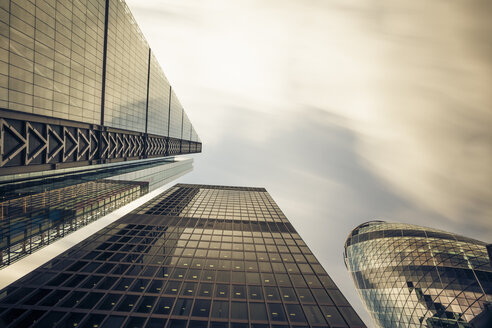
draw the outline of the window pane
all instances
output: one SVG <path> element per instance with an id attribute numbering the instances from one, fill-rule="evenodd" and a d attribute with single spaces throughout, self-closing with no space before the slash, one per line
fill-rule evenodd
<path id="1" fill-rule="evenodd" d="M 173 311 L 173 315 L 188 316 L 191 310 L 193 300 L 191 299 L 185 299 L 181 298 L 177 300 L 175 307 Z"/>
<path id="2" fill-rule="evenodd" d="M 137 317 L 130 317 L 126 325 L 125 324 L 125 328 L 140 328 L 144 326 L 146 319 L 147 318 Z"/>
<path id="3" fill-rule="evenodd" d="M 151 311 L 153 306 L 156 301 L 157 297 L 148 296 L 144 296 L 140 301 L 138 306 L 137 307 L 136 312 L 144 313 L 148 313 Z"/>
<path id="4" fill-rule="evenodd" d="M 160 298 L 158 303 L 155 309 L 154 308 L 154 313 L 161 314 L 169 314 L 171 310 L 172 306 L 174 302 L 174 298 L 162 297 L 164 298 Z"/>
<path id="5" fill-rule="evenodd" d="M 287 313 L 289 317 L 290 321 L 295 322 L 306 322 L 306 319 L 300 306 L 295 304 L 286 304 Z"/>
<path id="6" fill-rule="evenodd" d="M 339 327 L 348 327 L 340 314 L 334 306 L 321 306 L 321 309 L 324 315 L 324 316 L 330 325 L 333 325 Z"/>
<path id="7" fill-rule="evenodd" d="M 208 326 L 208 322 L 206 321 L 201 321 L 193 320 L 195 321 L 190 321 L 188 328 L 207 328 Z"/>
<path id="8" fill-rule="evenodd" d="M 250 306 L 251 320 L 268 320 L 268 319 L 264 303 L 250 303 Z"/>
<path id="9" fill-rule="evenodd" d="M 214 301 L 213 305 L 212 316 L 212 317 L 217 318 L 226 318 L 227 320 L 229 313 L 229 305 L 228 301 Z"/>
<path id="10" fill-rule="evenodd" d="M 228 298 L 229 296 L 229 285 L 217 284 L 216 287 L 215 296 L 217 297 Z"/>
<path id="11" fill-rule="evenodd" d="M 178 293 L 181 283 L 179 282 L 173 281 L 169 281 L 166 286 L 165 290 L 165 294 L 168 294 L 175 295 Z"/>
<path id="12" fill-rule="evenodd" d="M 195 295 L 197 286 L 199 284 L 195 283 L 184 283 L 183 287 L 181 291 L 181 295 L 191 296 Z"/>
<path id="13" fill-rule="evenodd" d="M 350 305 L 343 295 L 339 290 L 328 290 L 328 292 L 331 298 L 332 298 L 336 305 L 344 305 L 348 306 Z"/>
<path id="14" fill-rule="evenodd" d="M 212 297 L 213 284 L 203 284 L 203 282 L 200 286 L 199 292 L 199 296 Z"/>
<path id="15" fill-rule="evenodd" d="M 107 294 L 103 301 L 100 304 L 98 308 L 102 310 L 112 310 L 120 298 L 121 296 L 121 294 Z"/>
<path id="16" fill-rule="evenodd" d="M 314 299 L 309 289 L 305 288 L 298 288 L 297 291 L 299 298 L 300 299 L 302 303 L 309 302 L 314 302 Z"/>
<path id="17" fill-rule="evenodd" d="M 246 297 L 246 287 L 244 286 L 233 285 L 232 288 L 232 298 L 237 299 L 245 299 Z"/>
<path id="18" fill-rule="evenodd" d="M 212 303 L 208 300 L 196 300 L 195 303 L 192 315 L 195 316 L 203 317 L 207 317 L 209 316 L 210 308 L 210 303 Z"/>
<path id="19" fill-rule="evenodd" d="M 281 304 L 273 304 L 269 303 L 268 306 L 270 316 L 272 321 L 287 321 L 286 318 L 283 308 Z"/>
<path id="20" fill-rule="evenodd" d="M 277 287 L 265 287 L 265 295 L 267 300 L 280 300 L 280 298 Z"/>
<path id="21" fill-rule="evenodd" d="M 263 294 L 260 286 L 248 286 L 248 295 L 250 299 L 254 299 L 261 300 L 263 299 Z"/>
<path id="22" fill-rule="evenodd" d="M 84 324 L 85 327 L 98 327 L 102 321 L 103 321 L 106 316 L 105 315 L 97 314 L 91 314 Z"/>
<path id="23" fill-rule="evenodd" d="M 143 292 L 149 283 L 150 280 L 146 279 L 136 279 L 132 286 L 130 290 L 132 291 L 139 292 Z"/>
<path id="24" fill-rule="evenodd" d="M 80 308 L 89 309 L 93 308 L 96 303 L 102 298 L 104 294 L 100 293 L 89 293 L 84 299 L 77 307 Z"/>
<path id="25" fill-rule="evenodd" d="M 151 317 L 147 323 L 146 328 L 162 328 L 165 326 L 167 319 L 152 318 Z M 119 327 L 115 325 L 114 327 Z"/>
<path id="26" fill-rule="evenodd" d="M 321 289 L 313 289 L 312 291 L 318 303 L 323 304 L 327 304 L 332 305 L 333 303 L 328 295 L 325 290 Z"/>
<path id="27" fill-rule="evenodd" d="M 318 307 L 314 305 L 305 305 L 304 307 L 306 314 L 308 320 L 310 324 L 324 324 L 325 322 L 322 314 Z"/>
<path id="28" fill-rule="evenodd" d="M 164 281 L 162 280 L 154 280 L 150 285 L 150 286 L 147 291 L 147 292 L 152 293 L 160 293 L 162 289 Z"/>
<path id="29" fill-rule="evenodd" d="M 120 303 L 117 309 L 118 311 L 129 312 L 134 308 L 137 301 L 139 297 L 135 295 L 126 295 Z"/>
<path id="30" fill-rule="evenodd" d="M 126 318 L 127 317 L 121 316 L 109 316 L 106 320 L 101 327 L 104 328 L 121 327 L 121 326 Z"/>
<path id="31" fill-rule="evenodd" d="M 340 307 L 339 309 L 343 316 L 346 320 L 349 325 L 360 326 L 364 326 L 363 322 L 361 320 L 354 310 L 352 309 L 354 308 L 346 307 Z"/>
<path id="32" fill-rule="evenodd" d="M 231 305 L 231 318 L 234 319 L 241 319 L 246 320 L 248 319 L 248 315 L 247 304 L 244 302 L 232 302 Z"/>
<path id="33" fill-rule="evenodd" d="M 63 312 L 50 312 L 41 320 L 35 323 L 40 327 L 52 327 L 56 325 L 56 323 L 66 314 Z"/>

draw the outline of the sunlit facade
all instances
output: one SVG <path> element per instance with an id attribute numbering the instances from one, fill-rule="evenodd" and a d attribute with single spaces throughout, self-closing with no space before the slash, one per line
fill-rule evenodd
<path id="1" fill-rule="evenodd" d="M 201 142 L 178 99 L 125 2 L 121 0 L 41 1 L 5 0 L 0 3 L 0 269 L 44 246 L 136 199 L 151 190 L 191 170 L 191 161 L 175 161 L 173 156 L 201 152 Z"/>
<path id="2" fill-rule="evenodd" d="M 346 265 L 360 296 L 376 326 L 390 328 L 406 327 L 410 328 L 419 327 L 459 328 L 472 327 L 490 327 L 490 303 L 492 299 L 492 268 L 486 244 L 480 241 L 434 229 L 399 223 L 389 223 L 381 221 L 370 221 L 355 228 L 346 240 L 344 257 Z"/>
<path id="3" fill-rule="evenodd" d="M 211 328 L 366 327 L 285 216 L 264 188 L 234 187 L 178 184 L 67 251 L 37 270 L 0 291 L 0 326 L 15 327 L 28 327 L 33 324 L 42 327 L 118 327 Z"/>
<path id="4" fill-rule="evenodd" d="M 0 2 L 0 122 L 0 176 L 21 174 L 159 157 L 201 152 L 201 141 L 125 2 L 118 0 L 58 1 L 34 1 L 6 0 Z"/>

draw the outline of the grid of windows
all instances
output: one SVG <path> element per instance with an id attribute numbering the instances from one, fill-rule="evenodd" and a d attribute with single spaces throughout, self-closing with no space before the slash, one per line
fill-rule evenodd
<path id="1" fill-rule="evenodd" d="M 191 141 L 197 142 L 200 142 L 200 139 L 197 134 L 193 126 L 191 127 L 192 131 L 191 136 L 192 134 Z"/>
<path id="2" fill-rule="evenodd" d="M 300 237 L 295 231 L 277 231 L 264 222 L 257 230 L 245 216 L 238 227 L 234 221 L 213 217 L 194 219 L 190 217 L 138 214 L 150 204 L 146 204 L 69 250 L 46 265 L 0 292 L 0 323 L 10 323 L 11 327 L 30 324 L 36 320 L 36 324 L 51 325 L 55 322 L 66 325 L 109 327 L 113 325 L 132 327 L 156 326 L 161 327 L 248 327 L 254 328 L 309 327 L 366 327 Z M 189 192 L 178 193 L 180 187 L 191 189 L 192 185 L 178 185 L 159 197 L 159 203 L 169 197 L 171 202 L 179 205 L 178 194 L 185 200 Z M 223 189 L 224 195 L 234 191 L 246 194 L 260 191 Z M 216 207 L 228 202 L 228 197 L 216 197 Z M 210 188 L 220 193 L 221 188 Z M 195 189 L 207 189 L 205 185 Z"/>
<path id="3" fill-rule="evenodd" d="M 192 159 L 173 161 L 168 159 L 144 162 L 137 165 L 119 165 L 112 168 L 96 170 L 92 172 L 82 172 L 78 174 L 64 175 L 2 185 L 0 189 L 0 268 L 11 264 L 15 261 L 90 223 L 147 193 L 175 179 L 192 169 Z"/>
<path id="4" fill-rule="evenodd" d="M 182 139 L 187 140 L 191 140 L 192 136 L 192 129 L 191 131 L 192 126 L 190 121 L 185 111 L 183 111 L 183 123 Z"/>
<path id="5" fill-rule="evenodd" d="M 7 0 L 0 2 L 0 107 L 12 110 L 87 123 L 140 132 L 146 132 L 186 140 L 200 141 L 154 55 L 150 54 L 149 46 L 124 0 L 87 0 L 81 1 L 39 0 Z M 189 143 L 183 142 L 176 147 L 189 152 Z M 105 113 L 101 118 L 101 107 Z M 106 34 L 106 52 L 105 48 L 105 30 Z M 106 77 L 103 83 L 103 71 Z M 102 92 L 104 84 L 104 99 Z M 106 10 L 108 15 L 105 22 Z"/>
<path id="6" fill-rule="evenodd" d="M 109 7 L 107 51 L 106 66 L 106 88 L 104 122 L 108 126 L 142 132 L 145 130 L 149 51 L 149 47 L 125 2 L 117 0 L 109 0 Z"/>
<path id="7" fill-rule="evenodd" d="M 181 139 L 182 133 L 183 112 L 183 108 L 173 90 L 171 90 L 171 100 L 170 117 L 169 136 L 175 138 Z"/>
<path id="8" fill-rule="evenodd" d="M 151 55 L 150 68 L 149 94 L 148 115 L 148 133 L 167 136 L 168 132 L 170 86 L 170 85 L 155 57 L 152 53 Z"/>
<path id="9" fill-rule="evenodd" d="M 345 260 L 349 271 L 361 297 L 378 327 L 448 327 L 452 326 L 471 327 L 467 324 L 485 308 L 485 303 L 492 301 L 492 268 L 485 244 L 479 241 L 433 229 L 404 224 L 373 221 L 357 227 L 347 239 L 345 246 Z"/>
<path id="10" fill-rule="evenodd" d="M 170 161 L 164 165 L 159 165 L 140 170 L 122 174 L 117 176 L 112 176 L 110 180 L 144 181 L 148 183 L 148 188 L 150 192 L 166 184 L 191 171 L 193 160 L 191 159 L 182 159 L 178 161 Z"/>
<path id="11" fill-rule="evenodd" d="M 103 44 L 104 34 L 104 18 L 105 2 L 101 0 L 92 0 L 72 2 L 48 0 L 44 1 L 13 0 L 0 2 L 0 106 L 14 110 L 91 123 L 100 123 L 100 118 Z"/>
<path id="12" fill-rule="evenodd" d="M 166 214 L 168 209 L 174 209 L 173 215 L 178 215 L 182 217 L 197 218 L 212 218 L 228 220 L 237 220 L 246 219 L 249 221 L 284 222 L 288 222 L 285 216 L 277 205 L 268 193 L 261 189 L 251 190 L 247 192 L 232 189 L 228 190 L 220 189 L 213 189 L 206 186 L 202 188 L 195 186 L 190 187 L 185 185 L 179 185 L 169 190 L 170 195 L 163 199 L 157 198 L 148 203 L 142 207 L 139 213 L 146 214 Z M 170 200 L 184 200 L 181 207 L 178 207 Z"/>
<path id="13" fill-rule="evenodd" d="M 0 202 L 0 268 L 4 267 L 21 258 L 88 224 L 126 204 L 140 197 L 148 188 L 147 184 L 127 181 L 96 180 L 34 194 L 29 193 L 24 196 L 9 200 Z"/>

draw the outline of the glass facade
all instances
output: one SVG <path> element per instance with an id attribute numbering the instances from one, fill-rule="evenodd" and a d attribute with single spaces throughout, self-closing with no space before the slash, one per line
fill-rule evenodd
<path id="1" fill-rule="evenodd" d="M 201 144 L 195 131 L 125 2 L 121 0 L 91 0 L 77 1 L 45 0 L 2 0 L 0 4 L 0 129 L 5 132 L 0 135 L 0 175 L 51 170 L 55 168 L 91 165 L 105 163 L 114 159 L 121 160 L 171 156 L 183 153 L 201 152 Z M 47 165 L 71 162 L 68 166 Z"/>
<path id="2" fill-rule="evenodd" d="M 147 85 L 149 58 L 149 47 L 125 2 L 118 0 L 109 0 L 109 10 L 106 67 L 106 87 L 104 121 L 108 126 L 141 132 L 145 132 L 147 92 Z M 168 107 L 159 109 L 164 112 Z"/>
<path id="3" fill-rule="evenodd" d="M 183 123 L 183 108 L 173 90 L 171 90 L 170 109 L 170 117 L 169 136 L 174 138 L 181 139 L 182 135 Z"/>
<path id="4" fill-rule="evenodd" d="M 0 106 L 12 110 L 90 123 L 100 123 L 105 2 L 101 0 L 90 0 L 82 2 L 60 1 L 49 0 L 43 1 L 14 0 L 0 2 Z"/>
<path id="5" fill-rule="evenodd" d="M 26 327 L 33 324 L 44 327 L 208 327 L 212 328 L 357 327 L 366 327 L 275 203 L 265 189 L 181 184 L 175 186 L 67 251 L 37 270 L 0 291 L 0 325 L 11 327 Z"/>
<path id="6" fill-rule="evenodd" d="M 171 87 L 167 79 L 153 54 L 151 54 L 149 87 L 148 122 L 148 133 L 169 136 L 169 110 Z"/>
<path id="7" fill-rule="evenodd" d="M 437 327 L 441 328 L 490 327 L 489 325 L 475 325 L 474 320 L 483 310 L 490 306 L 492 299 L 492 267 L 485 243 L 469 238 L 429 228 L 406 224 L 372 221 L 356 227 L 349 236 L 345 244 L 345 262 L 362 300 L 377 327 Z"/>
<path id="8" fill-rule="evenodd" d="M 136 164 L 126 164 L 75 173 L 54 175 L 47 177 L 24 179 L 0 183 L 0 269 L 28 255 L 60 238 L 98 219 L 127 204 L 145 194 L 165 184 L 190 171 L 192 167 L 192 159 L 175 161 L 171 159 L 162 159 Z"/>

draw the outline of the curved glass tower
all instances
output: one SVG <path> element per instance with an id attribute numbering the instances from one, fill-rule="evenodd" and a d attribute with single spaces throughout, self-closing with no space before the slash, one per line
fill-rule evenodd
<path id="1" fill-rule="evenodd" d="M 379 221 L 370 221 L 355 228 L 346 240 L 344 256 L 346 265 L 362 300 L 377 327 L 454 327 L 458 328 L 473 327 L 490 327 L 492 292 L 492 268 L 486 244 L 480 241 L 434 229 L 412 225 Z"/>

